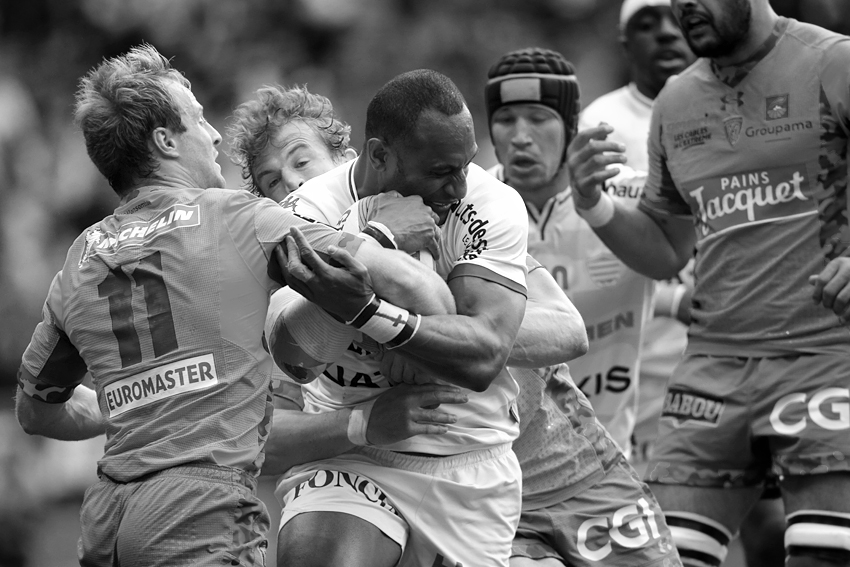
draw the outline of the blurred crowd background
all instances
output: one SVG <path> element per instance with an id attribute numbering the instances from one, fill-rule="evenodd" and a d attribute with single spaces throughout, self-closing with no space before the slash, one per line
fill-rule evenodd
<path id="1" fill-rule="evenodd" d="M 63 443 L 25 436 L 13 417 L 16 368 L 39 317 L 50 279 L 61 266 L 69 244 L 84 228 L 113 211 L 118 199 L 88 159 L 81 134 L 72 122 L 72 107 L 78 79 L 105 57 L 115 56 L 144 41 L 154 45 L 187 75 L 209 121 L 222 133 L 233 108 L 263 84 L 306 84 L 310 90 L 330 97 L 339 115 L 352 125 L 352 144 L 360 148 L 367 103 L 376 90 L 395 74 L 417 68 L 433 68 L 450 76 L 465 94 L 478 128 L 480 153 L 476 161 L 485 168 L 495 162 L 487 131 L 482 91 L 489 66 L 506 51 L 534 45 L 558 50 L 576 65 L 584 105 L 629 80 L 617 37 L 618 0 L 29 0 L 0 0 L 0 266 L 0 474 L 0 567 L 75 565 L 76 513 L 84 488 L 95 478 L 95 464 L 104 442 Z M 850 34 L 850 3 L 845 0 L 770 0 L 778 13 Z M 229 187 L 236 189 L 242 184 L 239 170 L 223 155 L 219 158 Z"/>

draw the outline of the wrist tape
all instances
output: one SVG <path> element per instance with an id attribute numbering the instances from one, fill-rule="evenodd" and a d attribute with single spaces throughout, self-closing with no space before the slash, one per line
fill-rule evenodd
<path id="1" fill-rule="evenodd" d="M 375 221 L 369 221 L 366 226 L 362 229 L 362 233 L 376 240 L 382 247 L 390 249 L 397 249 L 394 237 L 391 231 L 382 223 Z"/>
<path id="2" fill-rule="evenodd" d="M 421 317 L 391 303 L 378 299 L 374 294 L 370 301 L 354 319 L 345 323 L 357 328 L 362 332 L 378 342 L 384 344 L 390 349 L 399 347 L 410 341 L 418 330 L 421 323 Z"/>
<path id="3" fill-rule="evenodd" d="M 348 421 L 347 432 L 347 436 L 350 442 L 359 446 L 366 446 L 371 445 L 366 436 L 368 427 L 369 418 L 376 399 L 371 400 L 371 401 L 358 405 L 353 408 Z"/>
<path id="4" fill-rule="evenodd" d="M 594 206 L 589 209 L 583 209 L 576 207 L 577 213 L 592 227 L 600 227 L 609 223 L 613 218 L 615 210 L 613 199 L 604 191 L 602 191 L 599 200 Z"/>

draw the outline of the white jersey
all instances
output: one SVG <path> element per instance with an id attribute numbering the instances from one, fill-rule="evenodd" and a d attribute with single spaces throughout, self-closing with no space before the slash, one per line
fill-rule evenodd
<path id="1" fill-rule="evenodd" d="M 608 136 L 608 140 L 621 143 L 626 147 L 627 165 L 638 171 L 648 171 L 648 156 L 647 145 L 653 100 L 639 92 L 635 84 L 631 84 L 601 96 L 588 105 L 581 113 L 579 119 L 579 131 L 598 126 L 601 121 L 611 126 L 615 130 Z"/>
<path id="2" fill-rule="evenodd" d="M 654 441 L 668 377 L 681 358 L 687 344 L 687 326 L 670 317 L 654 317 L 647 322 L 644 332 L 640 368 L 640 388 L 637 421 L 634 434 L 639 446 Z M 579 121 L 579 130 L 597 126 L 602 121 L 615 128 L 607 139 L 622 143 L 626 148 L 627 164 L 638 171 L 648 171 L 648 150 L 647 145 L 653 101 L 638 91 L 633 83 L 599 97 L 582 111 Z M 680 283 L 692 283 L 693 263 L 693 259 L 676 279 L 657 283 L 656 295 L 664 293 L 672 294 Z"/>
<path id="3" fill-rule="evenodd" d="M 526 203 L 529 221 L 529 253 L 546 267 L 565 291 L 584 319 L 590 345 L 587 353 L 569 363 L 570 373 L 575 383 L 590 401 L 599 419 L 626 454 L 630 447 L 630 437 L 636 420 L 638 370 L 642 331 L 650 312 L 654 282 L 626 267 L 605 245 L 575 210 L 570 188 L 552 197 L 540 211 L 532 203 Z M 609 194 L 629 203 L 637 203 L 646 177 L 645 173 L 625 168 L 623 172 L 606 185 Z M 499 178 L 503 179 L 503 168 L 499 165 L 489 170 Z"/>
<path id="4" fill-rule="evenodd" d="M 439 259 L 435 261 L 435 269 L 446 280 L 462 276 L 474 276 L 498 283 L 526 296 L 527 221 L 522 213 L 522 200 L 514 190 L 495 179 L 478 166 L 470 164 L 467 178 L 468 194 L 449 215 L 442 229 Z M 519 435 L 516 401 L 519 387 L 507 369 L 503 369 L 485 392 L 468 392 L 469 402 L 459 405 L 447 405 L 440 409 L 458 416 L 457 422 L 448 426 L 448 433 L 440 435 L 419 435 L 382 448 L 398 451 L 442 455 L 455 454 L 511 442 Z M 380 351 L 369 338 L 351 345 L 343 358 L 328 367 L 318 379 L 302 387 L 305 412 L 316 413 L 338 410 L 373 399 L 391 385 L 380 373 Z M 353 177 L 355 160 L 311 180 L 280 204 L 301 216 L 336 225 L 344 212 L 359 199 Z"/>

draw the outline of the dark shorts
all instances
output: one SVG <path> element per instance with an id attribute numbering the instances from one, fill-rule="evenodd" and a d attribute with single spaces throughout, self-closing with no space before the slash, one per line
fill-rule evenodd
<path id="1" fill-rule="evenodd" d="M 242 471 L 213 465 L 200 464 L 170 468 L 130 483 L 118 483 L 101 474 L 101 480 L 87 490 L 81 511 L 82 536 L 78 548 L 80 565 L 84 567 L 111 567 L 119 564 L 123 567 L 170 567 L 178 565 L 209 566 L 236 565 L 246 567 L 264 567 L 270 521 L 265 505 L 256 497 L 256 480 Z"/>
<path id="2" fill-rule="evenodd" d="M 704 487 L 752 487 L 766 484 L 771 473 L 784 476 L 817 474 L 850 470 L 850 356 L 819 354 L 770 358 L 748 358 L 689 355 L 679 364 L 669 383 L 659 426 L 659 435 L 645 477 L 649 482 Z"/>
<path id="3" fill-rule="evenodd" d="M 682 567 L 662 512 L 654 496 L 623 457 L 607 471 L 602 480 L 586 490 L 562 502 L 548 507 L 522 513 L 512 549 L 512 557 L 526 557 L 531 559 L 558 558 L 571 567 L 647 567 Z"/>

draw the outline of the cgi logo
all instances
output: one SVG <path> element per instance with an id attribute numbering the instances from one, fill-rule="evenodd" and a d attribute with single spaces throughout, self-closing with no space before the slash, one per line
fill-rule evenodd
<path id="1" fill-rule="evenodd" d="M 808 414 L 816 425 L 828 430 L 846 430 L 850 428 L 850 392 L 847 388 L 829 388 L 819 391 L 811 397 L 807 405 Z M 781 398 L 776 404 L 770 416 L 770 422 L 776 432 L 780 434 L 789 435 L 797 434 L 807 426 L 807 418 L 804 416 L 793 422 L 782 421 L 781 414 L 790 406 L 797 404 L 802 404 L 806 402 L 806 393 L 793 393 Z M 836 417 L 827 417 L 821 412 L 821 407 L 826 401 L 832 399 L 845 401 L 841 402 L 834 402 L 829 405 L 831 412 Z"/>
<path id="2" fill-rule="evenodd" d="M 638 503 L 640 509 L 635 505 L 625 506 L 616 511 L 611 518 L 603 517 L 591 518 L 582 523 L 578 530 L 577 546 L 581 555 L 591 561 L 600 561 L 612 553 L 612 542 L 627 549 L 633 549 L 643 547 L 652 540 L 659 539 L 660 535 L 654 512 L 645 498 L 639 498 Z M 587 545 L 591 540 L 596 541 L 607 540 L 603 545 L 592 549 Z M 590 533 L 594 529 L 598 531 L 594 534 Z"/>

